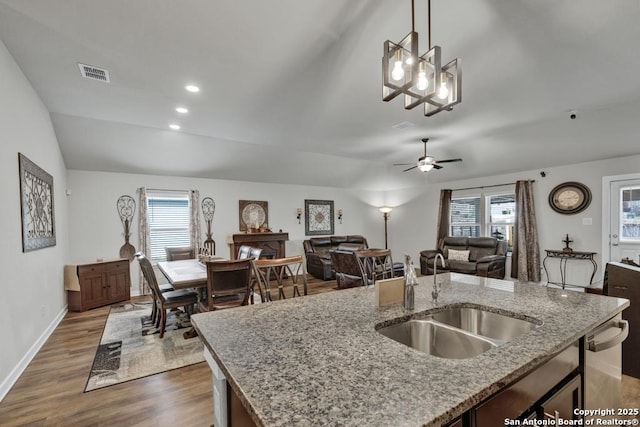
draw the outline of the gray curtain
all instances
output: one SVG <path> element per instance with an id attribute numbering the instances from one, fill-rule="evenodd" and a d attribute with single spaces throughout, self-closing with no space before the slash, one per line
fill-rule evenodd
<path id="1" fill-rule="evenodd" d="M 195 249 L 196 256 L 198 253 L 198 249 L 201 244 L 200 239 L 201 241 L 200 219 L 199 212 L 199 190 L 191 190 L 189 194 L 190 194 L 190 236 L 191 244 Z"/>
<path id="2" fill-rule="evenodd" d="M 144 186 L 136 190 L 139 195 L 139 221 L 138 225 L 139 235 L 139 250 L 149 257 L 150 257 L 150 232 L 147 217 L 147 190 Z M 142 271 L 140 269 L 139 278 L 139 287 L 140 295 L 145 295 L 150 294 L 149 286 L 144 279 Z"/>
<path id="3" fill-rule="evenodd" d="M 540 282 L 540 255 L 534 202 L 533 187 L 533 181 L 516 181 L 516 216 L 512 258 L 511 277 L 523 281 Z"/>
<path id="4" fill-rule="evenodd" d="M 448 189 L 443 189 L 440 193 L 439 212 L 438 216 L 437 235 L 436 248 L 440 248 L 443 240 L 445 237 L 449 236 L 450 232 L 450 209 L 452 194 L 452 190 Z"/>

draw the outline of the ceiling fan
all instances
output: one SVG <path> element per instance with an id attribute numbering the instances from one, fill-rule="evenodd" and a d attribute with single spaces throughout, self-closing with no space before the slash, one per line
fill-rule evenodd
<path id="1" fill-rule="evenodd" d="M 412 163 L 397 163 L 393 166 L 404 166 L 413 165 L 413 166 L 402 171 L 405 172 L 417 168 L 424 172 L 426 172 L 432 169 L 440 169 L 443 167 L 438 164 L 443 163 L 460 162 L 463 160 L 460 158 L 441 160 L 436 160 L 431 156 L 427 156 L 426 151 L 426 145 L 430 138 L 423 138 L 422 141 L 424 144 L 424 155 L 420 157 L 415 165 Z"/>

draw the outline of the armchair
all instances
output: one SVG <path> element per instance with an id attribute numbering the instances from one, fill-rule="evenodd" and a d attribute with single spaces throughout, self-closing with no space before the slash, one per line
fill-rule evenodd
<path id="1" fill-rule="evenodd" d="M 330 250 L 356 250 L 368 248 L 367 239 L 360 235 L 348 235 L 346 236 L 332 236 L 313 238 L 303 241 L 303 246 L 307 263 L 307 272 L 317 278 L 324 280 L 331 280 L 336 277 L 330 254 Z"/>

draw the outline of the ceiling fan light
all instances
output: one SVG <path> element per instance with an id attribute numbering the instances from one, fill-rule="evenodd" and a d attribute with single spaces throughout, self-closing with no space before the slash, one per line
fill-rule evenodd
<path id="1" fill-rule="evenodd" d="M 422 171 L 423 172 L 427 172 L 433 169 L 433 164 L 424 162 L 420 162 L 418 165 L 418 169 Z"/>

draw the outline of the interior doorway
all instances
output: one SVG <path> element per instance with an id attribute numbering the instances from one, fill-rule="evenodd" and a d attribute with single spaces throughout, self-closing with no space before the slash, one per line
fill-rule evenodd
<path id="1" fill-rule="evenodd" d="M 603 229 L 603 254 L 607 257 L 603 257 L 603 262 L 611 261 L 618 262 L 624 259 L 628 259 L 640 265 L 640 174 L 612 177 L 604 177 L 603 188 L 608 194 L 603 196 L 603 228 L 607 228 L 606 233 Z"/>

